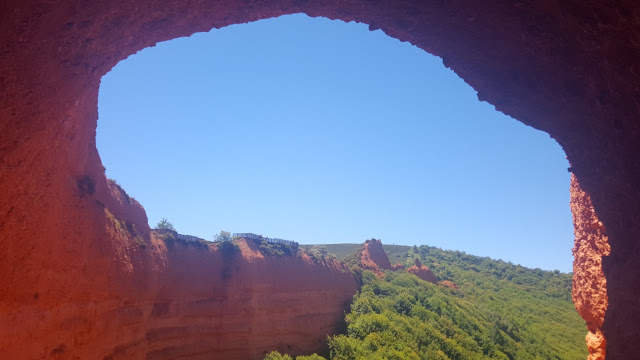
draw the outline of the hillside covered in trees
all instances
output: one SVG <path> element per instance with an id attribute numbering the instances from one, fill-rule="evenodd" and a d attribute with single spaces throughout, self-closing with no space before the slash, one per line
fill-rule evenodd
<path id="1" fill-rule="evenodd" d="M 408 267 L 417 257 L 435 273 L 440 285 L 425 282 L 404 271 L 386 271 L 383 279 L 368 271 L 361 272 L 363 285 L 346 316 L 347 333 L 328 338 L 328 354 L 297 357 L 297 359 L 476 359 L 560 359 L 575 360 L 584 359 L 588 356 L 584 340 L 586 328 L 571 302 L 571 274 L 527 268 L 502 261 L 427 246 L 413 247 L 395 246 L 391 258 L 400 260 Z M 266 359 L 292 359 L 275 352 L 267 355 Z M 347 248 L 341 245 L 339 258 L 344 258 Z"/>

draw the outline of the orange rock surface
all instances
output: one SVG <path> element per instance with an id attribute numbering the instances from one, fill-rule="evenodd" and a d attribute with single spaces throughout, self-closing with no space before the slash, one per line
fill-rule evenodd
<path id="1" fill-rule="evenodd" d="M 299 12 L 311 15 L 364 23 L 437 56 L 478 92 L 478 97 L 525 124 L 548 133 L 565 150 L 573 175 L 571 206 L 575 224 L 574 301 L 589 327 L 588 341 L 592 358 L 635 359 L 640 353 L 640 201 L 640 5 L 635 0 L 595 1 L 386 1 L 350 0 L 297 1 L 281 0 L 251 2 L 232 0 L 206 1 L 148 0 L 81 1 L 5 0 L 0 3 L 0 277 L 0 349 L 10 351 L 9 359 L 81 358 L 90 359 L 113 353 L 112 358 L 141 358 L 155 338 L 176 338 L 170 351 L 183 352 L 181 331 L 145 334 L 157 324 L 150 314 L 162 314 L 165 307 L 156 301 L 161 295 L 176 307 L 169 307 L 170 314 L 185 314 L 180 321 L 195 322 L 191 315 L 206 307 L 213 284 L 186 286 L 202 275 L 189 257 L 200 256 L 185 248 L 181 257 L 162 249 L 149 234 L 143 209 L 133 202 L 119 211 L 118 196 L 109 189 L 95 145 L 98 90 L 102 76 L 121 60 L 155 43 L 219 27 Z M 263 288 L 248 281 L 237 288 L 245 301 Z M 193 328 L 191 334 L 196 338 L 210 330 Z M 230 327 L 230 334 L 247 334 L 245 329 Z M 265 260 L 263 265 L 274 271 L 280 267 Z M 211 280 L 219 274 L 203 273 Z"/>
<path id="2" fill-rule="evenodd" d="M 378 277 L 384 277 L 383 270 L 388 270 L 392 268 L 387 255 L 382 246 L 382 240 L 376 239 L 365 240 L 364 249 L 361 251 L 360 264 L 363 268 L 373 271 Z"/>
<path id="3" fill-rule="evenodd" d="M 407 269 L 408 272 L 415 275 L 421 279 L 432 283 L 437 284 L 436 276 L 433 273 L 429 268 L 421 263 L 419 259 L 416 258 L 413 266 Z"/>
<path id="4" fill-rule="evenodd" d="M 117 187 L 109 186 L 112 208 L 104 207 L 101 202 L 92 201 L 90 205 L 101 208 L 103 216 L 97 220 L 103 225 L 104 236 L 87 240 L 85 245 L 63 247 L 55 256 L 66 258 L 68 269 L 54 259 L 43 257 L 40 271 L 30 285 L 13 288 L 13 297 L 4 296 L 0 316 L 0 347 L 3 359 L 235 359 L 262 359 L 264 353 L 275 349 L 292 354 L 312 353 L 326 347 L 326 336 L 344 329 L 344 313 L 358 288 L 357 280 L 342 264 L 332 260 L 317 263 L 305 255 L 294 257 L 263 257 L 253 242 L 239 241 L 240 253 L 230 257 L 223 256 L 214 244 L 197 246 L 176 241 L 166 244 L 143 223 L 136 222 L 144 213 L 135 200 L 129 198 Z M 46 283 L 54 278 L 58 283 Z"/>
<path id="5" fill-rule="evenodd" d="M 575 306 L 579 313 L 586 321 L 589 332 L 586 337 L 586 342 L 590 354 L 588 360 L 605 360 L 606 348 L 606 341 L 602 329 L 608 304 L 607 283 L 602 267 L 603 257 L 609 255 L 611 250 L 603 224 L 596 215 L 590 197 L 582 190 L 576 177 L 572 175 L 571 182 L 571 204 L 576 238 L 573 253 L 575 260 L 573 269 L 574 275 L 572 295 Z"/>
<path id="6" fill-rule="evenodd" d="M 454 283 L 448 280 L 444 280 L 439 283 L 441 286 L 448 287 L 455 290 L 459 289 L 457 285 Z"/>

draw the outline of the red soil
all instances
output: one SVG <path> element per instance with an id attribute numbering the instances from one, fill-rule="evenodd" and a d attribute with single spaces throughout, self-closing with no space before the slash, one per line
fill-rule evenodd
<path id="1" fill-rule="evenodd" d="M 440 282 L 439 285 L 446 287 L 448 287 L 455 290 L 459 289 L 457 285 L 454 283 L 448 280 L 444 280 Z"/>
<path id="2" fill-rule="evenodd" d="M 416 258 L 414 262 L 414 266 L 410 267 L 407 271 L 415 275 L 421 279 L 435 284 L 437 283 L 436 277 L 430 269 L 426 265 L 421 264 L 420 260 Z"/>

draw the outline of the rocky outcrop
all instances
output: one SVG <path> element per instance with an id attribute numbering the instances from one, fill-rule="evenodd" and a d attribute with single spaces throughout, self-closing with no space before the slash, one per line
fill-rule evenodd
<path id="1" fill-rule="evenodd" d="M 440 282 L 439 285 L 450 288 L 454 290 L 458 290 L 459 289 L 457 285 L 454 283 L 448 280 L 444 280 Z"/>
<path id="2" fill-rule="evenodd" d="M 104 226 L 114 247 L 107 252 L 113 256 L 111 261 L 95 256 L 95 262 L 86 265 L 86 274 L 94 280 L 93 286 L 86 286 L 83 295 L 60 302 L 50 287 L 33 293 L 26 312 L 9 312 L 4 297 L 0 344 L 4 359 L 213 359 L 262 359 L 265 352 L 276 350 L 294 355 L 312 353 L 326 348 L 326 336 L 344 329 L 344 314 L 359 285 L 353 275 L 342 263 L 331 260 L 315 262 L 304 254 L 298 256 L 264 257 L 253 242 L 239 241 L 240 252 L 224 256 L 214 244 L 205 245 L 195 242 L 164 241 L 153 232 L 146 239 L 130 225 L 131 221 L 118 218 L 106 207 Z M 72 280 L 78 274 L 67 274 Z"/>
<path id="3" fill-rule="evenodd" d="M 125 347 L 122 338 L 140 339 L 140 322 L 147 314 L 136 305 L 145 303 L 152 308 L 167 256 L 161 250 L 151 254 L 152 242 L 140 220 L 144 214 L 118 214 L 109 200 L 108 187 L 95 145 L 98 91 L 101 78 L 120 60 L 154 43 L 218 27 L 298 12 L 348 21 L 360 21 L 439 57 L 478 92 L 478 97 L 521 122 L 550 134 L 564 148 L 577 181 L 573 193 L 585 194 L 572 202 L 576 232 L 574 297 L 589 326 L 590 348 L 604 349 L 610 359 L 632 359 L 640 353 L 640 307 L 636 306 L 640 293 L 640 123 L 637 118 L 640 111 L 640 6 L 633 0 L 607 2 L 549 1 L 337 1 L 174 1 L 164 0 L 96 1 L 4 0 L 0 5 L 0 186 L 0 347 L 10 349 L 20 358 L 65 358 L 77 348 L 103 350 L 109 344 L 120 347 L 122 354 L 144 346 L 145 340 L 133 340 Z M 127 243 L 125 230 L 114 235 L 106 209 L 124 224 L 127 232 L 138 239 Z M 175 296 L 175 300 L 195 298 L 190 288 Z M 585 300 L 594 285 L 597 301 Z M 109 318 L 121 319 L 117 332 Z M 193 277 L 188 266 L 182 276 Z"/>
<path id="4" fill-rule="evenodd" d="M 572 292 L 573 301 L 579 314 L 585 319 L 589 331 L 586 337 L 587 346 L 589 350 L 589 360 L 604 360 L 606 353 L 606 340 L 602 329 L 608 304 L 607 287 L 607 281 L 603 273 L 603 258 L 609 255 L 611 251 L 603 224 L 598 218 L 595 212 L 590 198 L 580 187 L 576 176 L 571 177 L 571 204 L 576 238 L 573 253 L 576 260 L 573 267 L 574 273 Z"/>
<path id="5" fill-rule="evenodd" d="M 415 275 L 419 278 L 425 281 L 430 282 L 437 285 L 437 280 L 435 274 L 426 266 L 422 264 L 417 257 L 414 261 L 414 265 L 407 269 L 408 272 Z"/>
<path id="6" fill-rule="evenodd" d="M 387 255 L 382 246 L 382 240 L 376 239 L 365 240 L 364 248 L 361 252 L 360 261 L 362 268 L 372 271 L 379 277 L 384 277 L 383 270 L 390 270 L 392 267 Z"/>
<path id="7" fill-rule="evenodd" d="M 304 254 L 297 256 L 267 257 L 262 255 L 253 241 L 239 240 L 241 254 L 223 256 L 218 252 L 201 252 L 197 249 L 180 248 L 167 251 L 167 266 L 174 269 L 163 273 L 162 280 L 163 285 L 154 301 L 144 336 L 147 345 L 146 356 L 159 359 L 193 357 L 231 359 L 261 359 L 265 353 L 276 349 L 284 353 L 295 354 L 308 354 L 323 349 L 326 345 L 326 336 L 344 329 L 344 315 L 358 286 L 353 274 L 339 262 L 328 259 L 323 262 L 315 262 Z M 179 294 L 198 294 L 187 298 Z M 207 274 L 201 277 L 197 274 Z"/>

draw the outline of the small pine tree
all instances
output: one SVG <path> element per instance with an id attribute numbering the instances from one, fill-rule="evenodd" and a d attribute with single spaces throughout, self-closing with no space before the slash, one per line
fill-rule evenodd
<path id="1" fill-rule="evenodd" d="M 157 229 L 166 229 L 170 230 L 175 231 L 175 229 L 174 225 L 165 218 L 162 218 L 162 219 L 156 226 Z"/>

